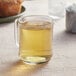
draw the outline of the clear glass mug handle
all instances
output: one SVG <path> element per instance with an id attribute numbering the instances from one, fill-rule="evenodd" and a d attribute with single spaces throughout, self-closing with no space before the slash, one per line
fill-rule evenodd
<path id="1" fill-rule="evenodd" d="M 19 40 L 18 33 L 19 35 L 18 30 L 19 28 L 18 23 L 18 19 L 15 20 L 14 29 L 14 37 L 16 45 L 19 47 Z"/>

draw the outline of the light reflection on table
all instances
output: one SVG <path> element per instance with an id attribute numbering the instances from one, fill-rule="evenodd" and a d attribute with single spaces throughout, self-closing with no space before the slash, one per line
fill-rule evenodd
<path id="1" fill-rule="evenodd" d="M 23 63 L 20 59 L 19 61 L 13 63 L 9 68 L 4 71 L 6 72 L 4 72 L 6 76 L 31 76 L 37 72 L 45 66 L 46 66 L 47 63 L 39 64 L 35 65 L 31 65 Z"/>

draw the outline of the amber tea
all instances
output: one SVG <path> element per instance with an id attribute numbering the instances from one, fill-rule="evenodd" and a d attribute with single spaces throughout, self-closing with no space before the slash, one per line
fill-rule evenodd
<path id="1" fill-rule="evenodd" d="M 51 45 L 52 47 L 51 42 L 52 44 L 52 28 L 50 27 L 50 23 L 48 22 L 36 22 L 38 23 L 34 22 L 27 22 L 21 26 L 20 29 L 20 49 L 19 47 L 20 52 L 20 56 L 24 61 L 31 62 L 35 63 L 48 61 L 50 57 L 50 55 L 52 55 L 51 51 L 52 49 Z"/>

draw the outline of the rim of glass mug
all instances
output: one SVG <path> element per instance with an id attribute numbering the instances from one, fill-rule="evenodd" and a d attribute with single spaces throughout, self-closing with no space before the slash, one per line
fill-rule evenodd
<path id="1" fill-rule="evenodd" d="M 53 19 L 48 15 L 26 15 L 28 16 L 23 16 L 17 19 L 19 23 L 23 23 L 27 21 L 28 20 L 34 19 L 35 21 L 35 19 L 38 20 L 42 20 L 51 22 L 52 25 L 53 23 Z"/>

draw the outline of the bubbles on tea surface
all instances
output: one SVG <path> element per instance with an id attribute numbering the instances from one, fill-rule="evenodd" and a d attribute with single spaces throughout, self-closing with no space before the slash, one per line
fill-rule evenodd
<path id="1" fill-rule="evenodd" d="M 42 21 L 30 21 L 23 23 L 21 27 L 21 28 L 26 29 L 32 29 L 36 30 L 39 29 L 37 30 L 42 29 L 50 29 L 52 24 L 50 22 Z"/>

